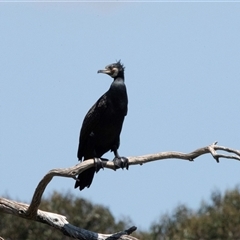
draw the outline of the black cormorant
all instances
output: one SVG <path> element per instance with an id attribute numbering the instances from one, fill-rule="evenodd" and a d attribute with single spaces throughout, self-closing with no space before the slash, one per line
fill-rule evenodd
<path id="1" fill-rule="evenodd" d="M 126 87 L 124 81 L 124 65 L 120 61 L 106 66 L 104 70 L 99 70 L 98 73 L 106 73 L 114 79 L 108 91 L 99 98 L 98 100 L 87 113 L 83 121 L 79 139 L 79 144 L 77 156 L 79 161 L 94 158 L 95 160 L 95 167 L 86 170 L 78 175 L 78 179 L 75 184 L 75 188 L 79 187 L 80 191 L 86 187 L 90 187 L 95 173 L 101 168 L 102 164 L 101 159 L 102 155 L 110 150 L 114 152 L 115 157 L 113 160 L 116 168 L 122 168 L 126 167 L 128 170 L 128 159 L 124 157 L 119 157 L 118 150 L 120 143 L 120 135 L 124 119 L 127 114 L 127 110 L 128 100 Z"/>

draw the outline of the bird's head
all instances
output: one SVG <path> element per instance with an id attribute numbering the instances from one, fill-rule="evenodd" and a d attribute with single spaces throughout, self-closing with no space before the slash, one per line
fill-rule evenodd
<path id="1" fill-rule="evenodd" d="M 98 73 L 103 73 L 107 74 L 113 78 L 115 79 L 119 77 L 124 78 L 124 66 L 120 61 L 120 60 L 115 63 L 110 64 L 105 67 L 106 68 L 102 70 L 98 70 Z"/>

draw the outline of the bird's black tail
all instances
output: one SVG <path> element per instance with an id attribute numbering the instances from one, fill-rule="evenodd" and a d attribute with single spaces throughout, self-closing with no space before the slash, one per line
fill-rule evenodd
<path id="1" fill-rule="evenodd" d="M 86 170 L 80 174 L 78 175 L 78 179 L 75 184 L 75 188 L 79 187 L 80 190 L 82 190 L 86 187 L 89 188 L 92 182 L 94 176 L 95 170 L 95 168 L 93 167 L 91 168 L 90 168 Z"/>

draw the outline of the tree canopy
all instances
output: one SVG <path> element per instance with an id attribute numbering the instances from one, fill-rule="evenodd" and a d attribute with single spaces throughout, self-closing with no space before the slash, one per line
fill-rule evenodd
<path id="1" fill-rule="evenodd" d="M 223 196 L 219 191 L 213 191 L 211 195 L 211 202 L 209 203 L 203 201 L 198 210 L 194 211 L 188 208 L 184 205 L 180 205 L 175 209 L 171 215 L 167 214 L 160 217 L 159 221 L 154 223 L 151 228 L 152 240 L 165 240 L 194 239 L 209 240 L 216 239 L 214 240 L 240 239 L 240 192 L 238 187 L 233 190 L 226 191 Z"/>

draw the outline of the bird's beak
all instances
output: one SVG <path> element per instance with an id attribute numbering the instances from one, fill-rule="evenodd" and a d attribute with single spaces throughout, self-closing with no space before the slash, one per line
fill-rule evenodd
<path id="1" fill-rule="evenodd" d="M 112 72 L 108 69 L 103 69 L 105 70 L 98 70 L 97 74 L 98 73 L 102 73 L 109 74 Z"/>

